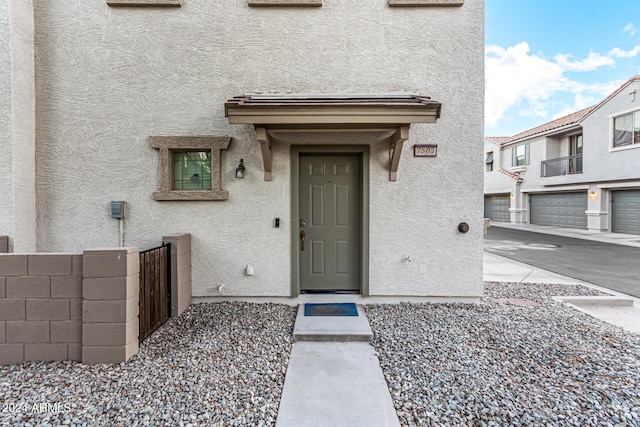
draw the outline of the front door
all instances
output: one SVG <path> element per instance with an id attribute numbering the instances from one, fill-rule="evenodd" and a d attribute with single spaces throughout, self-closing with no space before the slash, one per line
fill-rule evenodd
<path id="1" fill-rule="evenodd" d="M 298 242 L 300 291 L 347 291 L 356 292 L 360 291 L 361 278 L 360 274 L 361 256 L 360 238 L 361 222 L 361 157 L 356 154 L 325 155 L 301 154 L 299 172 L 299 213 Z"/>

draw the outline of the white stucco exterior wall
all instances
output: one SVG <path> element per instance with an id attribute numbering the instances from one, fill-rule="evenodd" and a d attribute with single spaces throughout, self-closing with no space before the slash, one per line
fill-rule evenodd
<path id="1" fill-rule="evenodd" d="M 585 181 L 640 179 L 640 145 L 636 144 L 622 148 L 613 148 L 612 140 L 613 126 L 613 117 L 640 110 L 640 82 L 634 81 L 583 120 L 584 130 L 584 177 Z M 633 91 L 637 92 L 633 98 L 628 94 Z"/>
<path id="2" fill-rule="evenodd" d="M 189 0 L 181 9 L 108 8 L 103 0 L 36 1 L 36 40 L 38 108 L 37 189 L 39 250 L 68 251 L 118 244 L 118 224 L 108 216 L 110 200 L 128 201 L 125 244 L 146 247 L 159 243 L 162 234 L 192 233 L 193 296 L 216 296 L 218 286 L 225 283 L 225 296 L 290 296 L 291 275 L 290 210 L 290 144 L 276 142 L 273 147 L 273 181 L 263 182 L 261 153 L 252 126 L 228 125 L 222 106 L 228 98 L 250 92 L 340 93 L 377 93 L 404 92 L 425 94 L 442 103 L 442 116 L 435 125 L 413 125 L 401 159 L 397 182 L 388 181 L 388 144 L 372 144 L 370 154 L 370 295 L 477 296 L 482 293 L 482 164 L 477 163 L 483 131 L 483 104 L 484 0 L 466 0 L 463 7 L 425 8 L 389 8 L 384 0 L 326 1 L 321 8 L 249 8 L 244 1 Z M 158 189 L 158 152 L 148 146 L 148 135 L 206 135 L 232 135 L 231 147 L 222 153 L 222 188 L 229 191 L 228 202 L 156 202 L 150 195 Z M 439 143 L 437 158 L 413 158 L 414 143 Z M 233 172 L 242 157 L 248 172 L 244 180 L 234 179 Z M 464 220 L 472 227 L 468 234 L 458 233 L 456 225 Z M 245 264 L 253 264 L 255 276 L 243 275 Z M 275 217 L 282 219 L 280 229 L 272 226 Z M 409 255 L 415 262 L 402 262 Z"/>
<path id="3" fill-rule="evenodd" d="M 10 235 L 10 245 L 16 251 L 30 252 L 36 250 L 36 207 L 35 170 L 36 166 L 35 151 L 35 135 L 36 119 L 35 112 L 34 19 L 33 5 L 31 0 L 11 0 L 3 3 L 0 15 L 3 19 L 0 32 L 1 44 L 3 45 L 0 69 L 4 85 L 0 97 L 0 107 L 3 117 L 0 127 L 2 133 L 0 145 L 5 160 L 0 167 L 0 176 L 3 180 L 3 188 L 0 192 L 0 214 L 3 218 L 0 222 L 0 232 Z"/>
<path id="4" fill-rule="evenodd" d="M 510 158 L 505 160 L 506 156 L 504 152 L 499 145 L 489 142 L 484 141 L 484 151 L 482 159 L 485 168 L 484 177 L 484 194 L 502 194 L 511 193 L 515 185 L 515 181 L 498 171 L 502 169 L 510 170 Z M 486 171 L 486 154 L 492 152 L 493 152 L 493 171 Z M 507 160 L 509 163 L 505 163 Z"/>
<path id="5" fill-rule="evenodd" d="M 13 194 L 12 159 L 11 116 L 11 46 L 9 22 L 9 2 L 0 2 L 0 9 L 0 122 L 0 180 L 2 184 L 0 188 L 0 235 L 14 236 Z"/>

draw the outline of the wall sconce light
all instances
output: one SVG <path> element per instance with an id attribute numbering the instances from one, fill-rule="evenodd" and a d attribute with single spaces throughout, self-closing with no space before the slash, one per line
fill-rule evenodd
<path id="1" fill-rule="evenodd" d="M 516 197 L 515 196 L 512 192 L 509 196 L 509 198 L 511 201 L 515 200 Z"/>
<path id="2" fill-rule="evenodd" d="M 591 191 L 589 194 L 590 199 L 593 200 L 597 199 L 597 193 L 595 191 Z"/>
<path id="3" fill-rule="evenodd" d="M 245 168 L 243 163 L 243 159 L 241 159 L 239 164 L 235 171 L 235 177 L 243 180 L 245 172 Z"/>
<path id="4" fill-rule="evenodd" d="M 629 92 L 630 102 L 634 102 L 636 98 L 636 90 L 632 90 L 634 91 Z"/>

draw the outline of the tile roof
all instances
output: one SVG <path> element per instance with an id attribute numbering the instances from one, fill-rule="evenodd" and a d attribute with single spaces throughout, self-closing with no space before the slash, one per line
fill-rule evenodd
<path id="1" fill-rule="evenodd" d="M 522 181 L 522 177 L 520 177 L 520 175 L 513 173 L 504 169 L 499 169 L 499 172 L 514 180 L 518 182 L 520 182 Z"/>
<path id="2" fill-rule="evenodd" d="M 501 142 L 493 142 L 499 145 L 503 145 L 539 134 L 571 125 L 577 124 L 598 105 L 594 105 L 587 108 L 560 118 L 525 131 L 510 137 L 497 137 Z M 492 138 L 490 137 L 485 139 Z"/>
<path id="3" fill-rule="evenodd" d="M 512 137 L 506 137 L 502 136 L 504 137 L 485 137 L 485 141 L 496 145 L 502 145 L 503 142 L 510 139 Z"/>

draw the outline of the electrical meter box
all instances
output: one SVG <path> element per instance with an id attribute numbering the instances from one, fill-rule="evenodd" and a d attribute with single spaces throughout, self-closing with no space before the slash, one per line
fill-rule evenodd
<path id="1" fill-rule="evenodd" d="M 123 219 L 125 216 L 125 210 L 126 202 L 124 201 L 112 201 L 111 204 L 111 217 L 117 219 Z"/>

